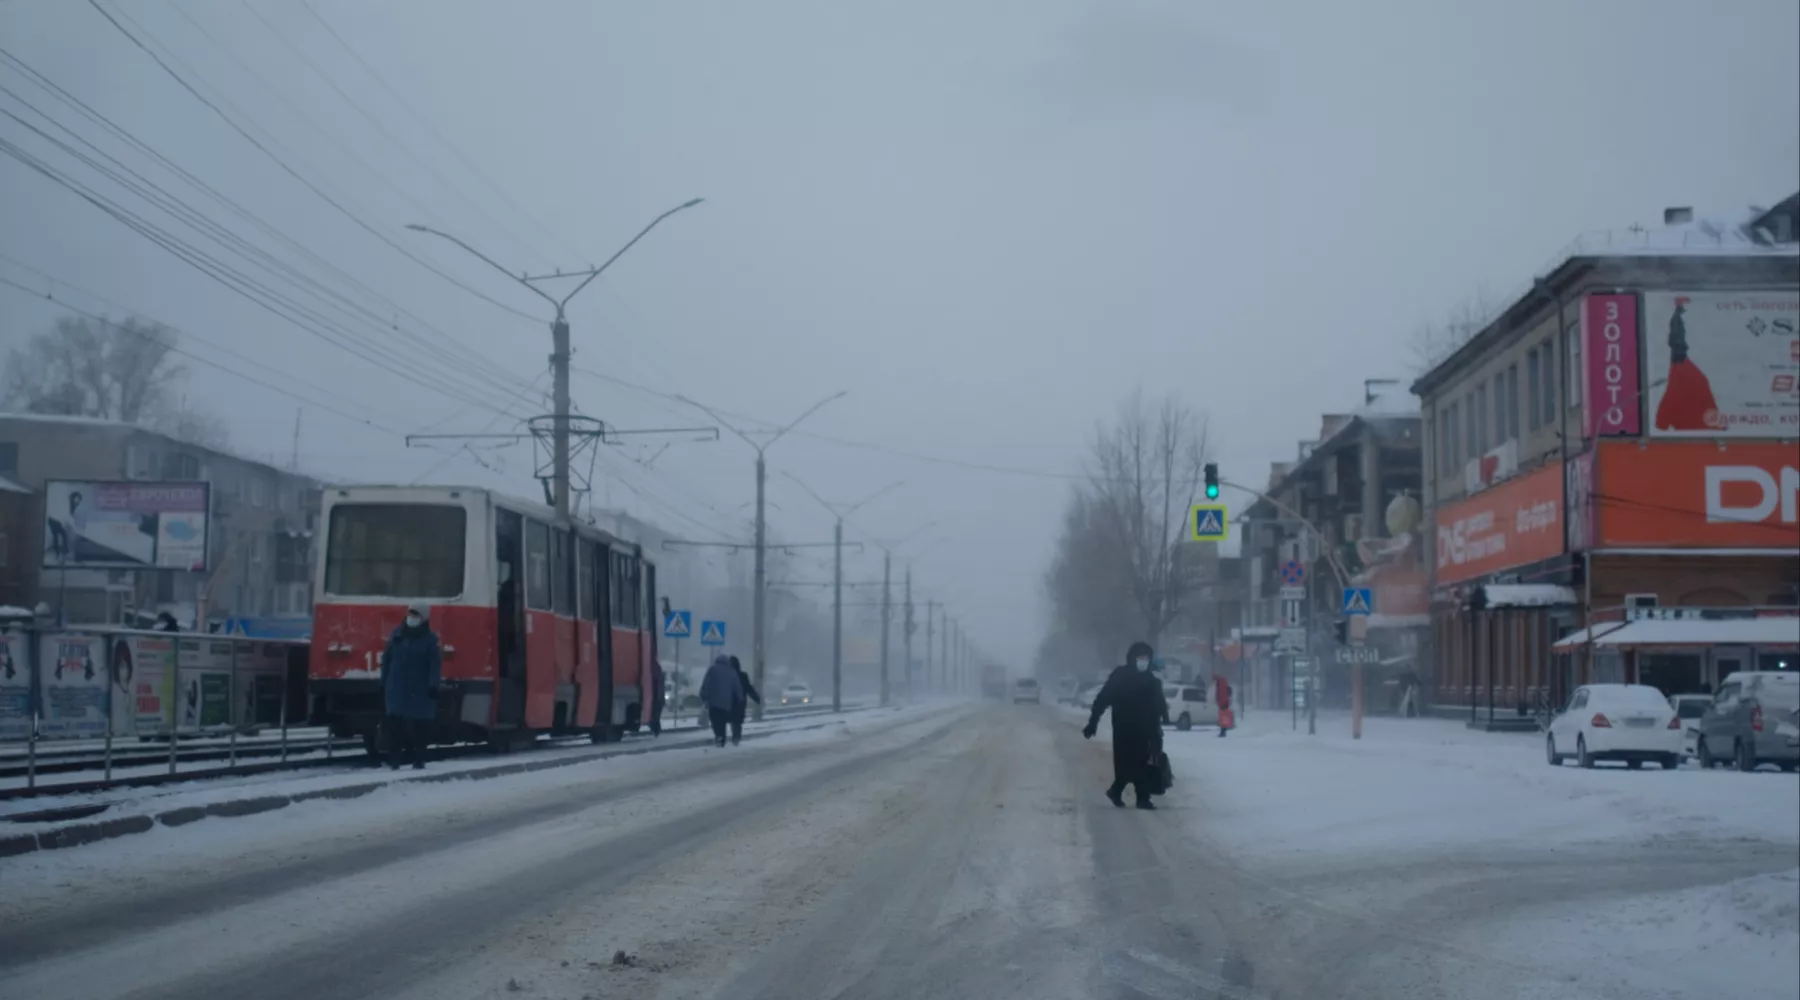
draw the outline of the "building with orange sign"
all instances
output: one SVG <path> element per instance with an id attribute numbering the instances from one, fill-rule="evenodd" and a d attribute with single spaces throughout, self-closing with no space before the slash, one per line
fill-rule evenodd
<path id="1" fill-rule="evenodd" d="M 1413 383 L 1421 403 L 1434 671 L 1429 681 L 1433 707 L 1484 719 L 1518 721 L 1565 700 L 1579 683 L 1617 679 L 1654 683 L 1672 692 L 1709 689 L 1726 670 L 1750 665 L 1743 652 L 1644 651 L 1621 669 L 1599 664 L 1584 650 L 1559 655 L 1551 646 L 1600 618 L 1622 617 L 1624 606 L 1792 607 L 1800 603 L 1800 528 L 1795 517 L 1800 449 L 1800 246 L 1794 240 L 1800 195 L 1738 225 L 1696 224 L 1685 210 L 1670 210 L 1663 228 L 1584 240 L 1500 314 Z"/>

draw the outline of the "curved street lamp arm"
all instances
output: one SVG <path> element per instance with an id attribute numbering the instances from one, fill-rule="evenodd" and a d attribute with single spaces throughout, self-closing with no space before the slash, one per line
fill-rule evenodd
<path id="1" fill-rule="evenodd" d="M 829 512 L 835 519 L 842 520 L 843 516 L 833 505 L 818 494 L 797 477 L 783 470 L 781 475 L 798 485 L 810 496 Z"/>
<path id="2" fill-rule="evenodd" d="M 1319 541 L 1322 553 L 1334 571 L 1342 587 L 1349 588 L 1349 578 L 1347 573 L 1331 550 L 1323 533 L 1306 517 L 1274 498 L 1257 490 L 1221 478 L 1220 483 L 1248 493 L 1268 502 L 1273 506 L 1297 520 L 1313 533 Z"/>
<path id="3" fill-rule="evenodd" d="M 405 224 L 406 229 L 438 236 L 453 243 L 552 304 L 556 308 L 560 317 L 563 306 L 553 298 L 512 273 L 504 267 L 460 239 L 442 231 L 419 224 Z"/>
<path id="4" fill-rule="evenodd" d="M 841 516 L 845 518 L 878 498 L 904 485 L 904 481 L 895 481 L 877 491 L 845 509 Z"/>
<path id="5" fill-rule="evenodd" d="M 808 417 L 827 404 L 846 395 L 848 390 L 842 390 L 818 401 L 788 424 L 779 430 L 764 447 L 771 446 L 783 436 Z"/>
<path id="6" fill-rule="evenodd" d="M 743 440 L 760 454 L 766 445 L 760 445 L 747 434 L 723 418 L 714 410 L 686 396 L 677 394 L 674 398 L 682 402 L 701 410 Z"/>
<path id="7" fill-rule="evenodd" d="M 577 294 L 660 223 L 674 214 L 702 203 L 704 198 L 693 198 L 660 214 L 648 224 L 636 235 L 602 264 L 590 272 L 587 277 L 557 304 L 559 311 Z"/>

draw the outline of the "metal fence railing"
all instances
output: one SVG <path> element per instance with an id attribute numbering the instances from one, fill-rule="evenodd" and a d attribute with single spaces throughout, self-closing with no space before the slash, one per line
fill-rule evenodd
<path id="1" fill-rule="evenodd" d="M 146 758 L 162 754 L 158 742 L 166 742 L 166 772 L 174 775 L 183 756 L 205 759 L 211 768 L 237 766 L 241 752 L 288 759 L 292 722 L 305 719 L 305 642 L 260 640 L 216 635 L 91 628 L 47 628 L 27 626 L 0 629 L 0 772 L 33 790 L 45 773 L 98 769 L 106 783 L 115 781 L 115 762 L 137 774 L 145 773 Z M 326 738 L 323 751 L 330 754 L 332 741 Z"/>

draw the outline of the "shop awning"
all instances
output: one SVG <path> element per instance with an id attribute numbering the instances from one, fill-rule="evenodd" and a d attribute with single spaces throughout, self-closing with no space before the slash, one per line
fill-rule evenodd
<path id="1" fill-rule="evenodd" d="M 1800 646 L 1800 617 L 1760 617 L 1731 619 L 1647 619 L 1623 623 L 1608 623 L 1615 627 L 1596 636 L 1592 645 L 1609 648 L 1653 646 Z M 1583 643 L 1576 633 L 1555 644 L 1555 648 L 1560 650 Z"/>
<path id="2" fill-rule="evenodd" d="M 1540 607 L 1571 606 L 1581 603 L 1572 588 L 1563 585 L 1540 583 L 1521 583 L 1517 584 L 1489 584 L 1483 587 L 1488 608 L 1517 607 Z"/>
<path id="3" fill-rule="evenodd" d="M 1624 627 L 1628 623 L 1621 621 L 1598 622 L 1586 628 L 1575 630 L 1553 644 L 1553 650 L 1563 652 L 1575 649 L 1587 644 L 1594 639 L 1607 635 Z"/>

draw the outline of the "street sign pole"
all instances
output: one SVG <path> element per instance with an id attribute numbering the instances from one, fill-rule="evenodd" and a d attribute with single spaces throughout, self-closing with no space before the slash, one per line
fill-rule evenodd
<path id="1" fill-rule="evenodd" d="M 1308 736 L 1316 735 L 1317 676 L 1318 672 L 1317 661 L 1310 654 L 1311 628 L 1310 630 L 1311 600 L 1302 605 L 1306 623 L 1305 630 L 1306 648 L 1308 655 L 1309 670 L 1307 677 Z M 1306 583 L 1309 593 L 1313 585 L 1309 574 Z"/>

